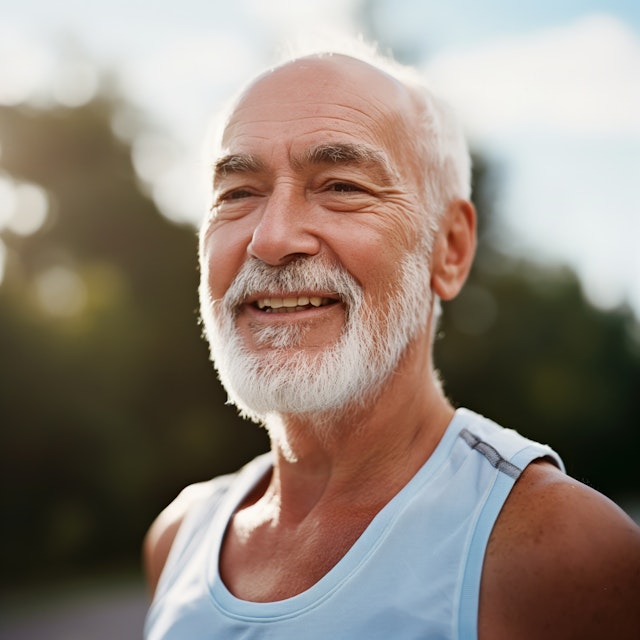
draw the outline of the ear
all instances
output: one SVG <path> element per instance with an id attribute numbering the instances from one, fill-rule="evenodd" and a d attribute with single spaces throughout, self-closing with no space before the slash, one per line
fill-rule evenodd
<path id="1" fill-rule="evenodd" d="M 451 203 L 441 219 L 434 243 L 432 257 L 431 284 L 433 292 L 444 300 L 449 300 L 455 297 L 461 289 L 470 271 L 476 247 L 476 215 L 474 207 L 470 202 L 463 200 L 456 200 Z"/>

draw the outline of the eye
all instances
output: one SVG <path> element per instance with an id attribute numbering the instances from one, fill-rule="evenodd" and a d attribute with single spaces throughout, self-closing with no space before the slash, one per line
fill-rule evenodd
<path id="1" fill-rule="evenodd" d="M 365 189 L 355 184 L 347 182 L 336 182 L 329 185 L 328 189 L 329 191 L 345 193 L 352 192 L 366 192 Z"/>
<path id="2" fill-rule="evenodd" d="M 225 201 L 234 200 L 251 197 L 254 194 L 250 191 L 245 189 L 237 189 L 221 194 L 218 200 L 221 202 Z"/>
<path id="3" fill-rule="evenodd" d="M 242 201 L 255 196 L 256 195 L 252 190 L 244 188 L 237 188 L 222 192 L 215 198 L 214 205 L 215 208 L 219 208 L 225 205 Z"/>
<path id="4" fill-rule="evenodd" d="M 212 214 L 219 219 L 234 219 L 245 215 L 254 209 L 255 198 L 260 196 L 252 188 L 238 187 L 219 191 L 214 197 L 213 203 L 211 209 Z"/>

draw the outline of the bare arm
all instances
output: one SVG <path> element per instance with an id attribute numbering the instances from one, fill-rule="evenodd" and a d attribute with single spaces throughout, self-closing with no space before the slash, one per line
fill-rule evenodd
<path id="1" fill-rule="evenodd" d="M 640 529 L 615 505 L 604 496 L 544 463 L 531 465 L 516 484 L 499 517 L 489 542 L 481 586 L 479 632 L 480 640 L 527 639 L 564 640 L 575 637 L 584 640 L 610 638 L 635 640 L 640 634 Z"/>

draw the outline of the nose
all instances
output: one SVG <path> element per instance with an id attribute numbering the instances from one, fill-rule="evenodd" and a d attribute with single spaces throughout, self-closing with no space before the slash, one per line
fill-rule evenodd
<path id="1" fill-rule="evenodd" d="M 296 196 L 292 187 L 288 185 L 280 185 L 267 197 L 258 223 L 253 232 L 251 241 L 247 248 L 248 254 L 272 266 L 282 265 L 300 257 L 316 255 L 320 251 L 321 243 L 312 226 L 310 206 L 303 195 Z"/>

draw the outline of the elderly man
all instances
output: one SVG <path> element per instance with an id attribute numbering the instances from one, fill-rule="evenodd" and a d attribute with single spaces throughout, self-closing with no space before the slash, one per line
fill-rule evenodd
<path id="1" fill-rule="evenodd" d="M 640 638 L 640 536 L 635 524 L 607 499 L 565 475 L 556 453 L 465 409 L 454 410 L 442 393 L 432 362 L 432 344 L 439 299 L 449 300 L 459 292 L 470 269 L 475 247 L 475 212 L 469 200 L 469 158 L 463 139 L 450 110 L 401 70 L 343 55 L 324 54 L 294 59 L 257 78 L 239 97 L 226 120 L 214 165 L 212 211 L 201 231 L 201 311 L 214 362 L 229 397 L 244 415 L 267 426 L 273 449 L 234 474 L 187 488 L 158 518 L 145 540 L 145 559 L 154 600 L 147 619 L 147 639 L 254 638 L 479 639 Z"/>

